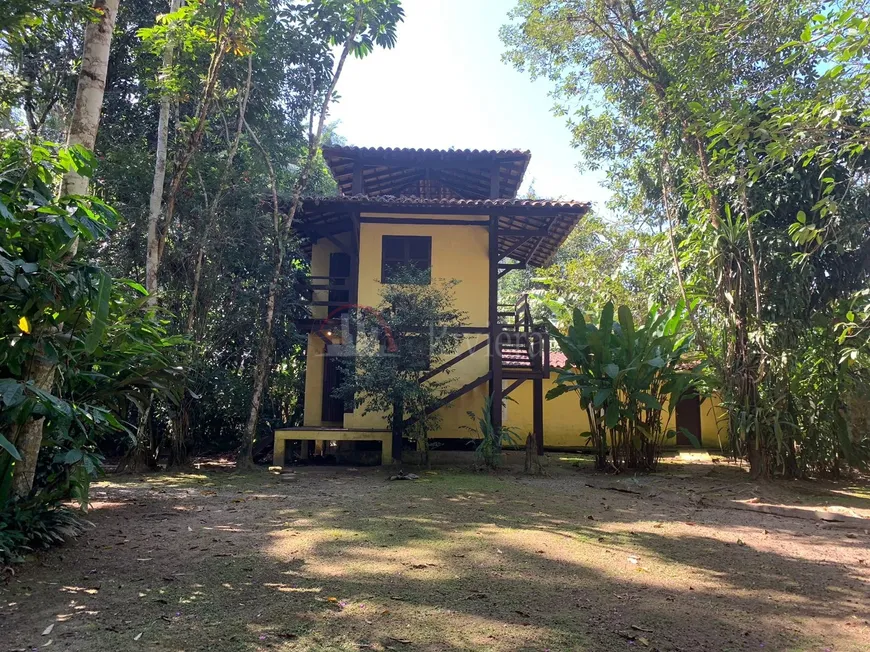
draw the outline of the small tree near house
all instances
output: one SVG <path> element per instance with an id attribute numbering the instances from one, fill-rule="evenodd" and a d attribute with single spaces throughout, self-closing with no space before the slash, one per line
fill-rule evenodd
<path id="1" fill-rule="evenodd" d="M 416 440 L 423 455 L 423 462 L 428 463 L 428 434 L 439 426 L 440 420 L 433 408 L 450 390 L 450 384 L 444 374 L 424 380 L 429 369 L 440 359 L 449 357 L 458 350 L 463 336 L 454 330 L 465 323 L 466 315 L 454 307 L 456 279 L 432 279 L 430 271 L 407 267 L 391 270 L 389 283 L 384 283 L 380 291 L 381 301 L 375 310 L 359 310 L 352 320 L 356 338 L 353 354 L 341 357 L 339 363 L 343 369 L 343 379 L 332 395 L 364 409 L 363 414 L 374 413 L 384 414 L 394 434 Z M 401 447 L 394 446 L 394 458 L 401 458 Z"/>

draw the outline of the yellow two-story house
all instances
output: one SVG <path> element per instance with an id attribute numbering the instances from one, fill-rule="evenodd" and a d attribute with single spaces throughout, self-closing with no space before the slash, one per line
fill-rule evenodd
<path id="1" fill-rule="evenodd" d="M 588 423 L 575 395 L 567 394 L 548 402 L 544 398 L 565 358 L 550 351 L 546 330 L 533 322 L 525 299 L 508 306 L 498 305 L 498 280 L 512 269 L 546 266 L 590 206 L 582 202 L 520 199 L 516 197 L 531 156 L 527 150 L 436 150 L 350 147 L 329 147 L 322 152 L 340 190 L 339 196 L 305 199 L 293 225 L 309 244 L 312 288 L 311 317 L 297 324 L 308 335 L 303 427 L 276 430 L 274 464 L 284 465 L 287 441 L 302 441 L 301 456 L 308 456 L 308 441 L 380 441 L 383 463 L 401 459 L 403 442 L 388 429 L 385 417 L 350 406 L 331 395 L 340 382 L 341 366 L 336 362 L 349 336 L 342 314 L 350 310 L 367 310 L 379 305 L 390 266 L 403 263 L 430 269 L 432 278 L 456 279 L 455 307 L 467 316 L 459 351 L 448 360 L 433 360 L 423 380 L 447 373 L 455 387 L 438 405 L 441 427 L 429 437 L 436 440 L 469 439 L 467 412 L 479 413 L 488 395 L 493 397 L 492 422 L 498 428 L 502 423 L 533 436 L 540 454 L 546 448 L 582 448 Z M 694 398 L 680 405 L 676 417 L 706 445 L 720 447 L 716 413 Z"/>

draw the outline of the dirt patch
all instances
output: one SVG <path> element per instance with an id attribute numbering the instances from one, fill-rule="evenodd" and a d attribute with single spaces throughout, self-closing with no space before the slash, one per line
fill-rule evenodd
<path id="1" fill-rule="evenodd" d="M 504 472 L 494 476 L 444 469 L 421 473 L 420 481 L 388 482 L 382 469 L 302 468 L 287 478 L 264 473 L 207 472 L 114 478 L 94 488 L 93 530 L 78 540 L 22 566 L 0 586 L 0 651 L 48 646 L 49 650 L 457 650 L 866 650 L 870 645 L 868 582 L 870 578 L 870 534 L 861 521 L 870 515 L 870 496 L 865 485 L 750 483 L 745 473 L 727 465 L 669 465 L 657 476 L 611 478 L 572 468 L 573 458 L 553 455 L 545 478 Z M 774 505 L 801 513 L 785 516 L 739 509 L 740 504 Z M 856 521 L 813 520 L 814 513 L 843 514 Z"/>

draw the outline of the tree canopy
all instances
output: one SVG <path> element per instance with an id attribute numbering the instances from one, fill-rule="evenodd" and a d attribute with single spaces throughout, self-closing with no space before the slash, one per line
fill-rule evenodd
<path id="1" fill-rule="evenodd" d="M 663 231 L 679 295 L 691 307 L 692 326 L 730 413 L 730 440 L 737 455 L 749 455 L 755 474 L 837 468 L 841 459 L 860 466 L 867 457 L 867 434 L 849 431 L 844 408 L 866 373 L 859 361 L 865 314 L 847 307 L 861 302 L 868 286 L 870 251 L 867 235 L 868 52 L 867 7 L 864 2 L 673 2 L 520 0 L 502 32 L 508 63 L 552 82 L 556 113 L 565 116 L 586 168 L 605 167 L 617 216 L 651 234 Z"/>

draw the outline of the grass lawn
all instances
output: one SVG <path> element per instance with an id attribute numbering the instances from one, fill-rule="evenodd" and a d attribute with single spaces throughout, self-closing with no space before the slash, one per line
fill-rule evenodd
<path id="1" fill-rule="evenodd" d="M 17 567 L 0 584 L 0 650 L 213 650 L 551 650 L 870 650 L 870 519 L 868 487 L 817 483 L 751 483 L 743 470 L 722 464 L 668 465 L 656 476 L 608 477 L 580 470 L 553 454 L 546 477 L 530 477 L 507 470 L 495 475 L 473 474 L 458 466 L 421 472 L 421 480 L 388 482 L 384 468 L 306 467 L 287 475 L 218 471 L 110 477 L 93 488 L 92 530 L 81 538 Z"/>

